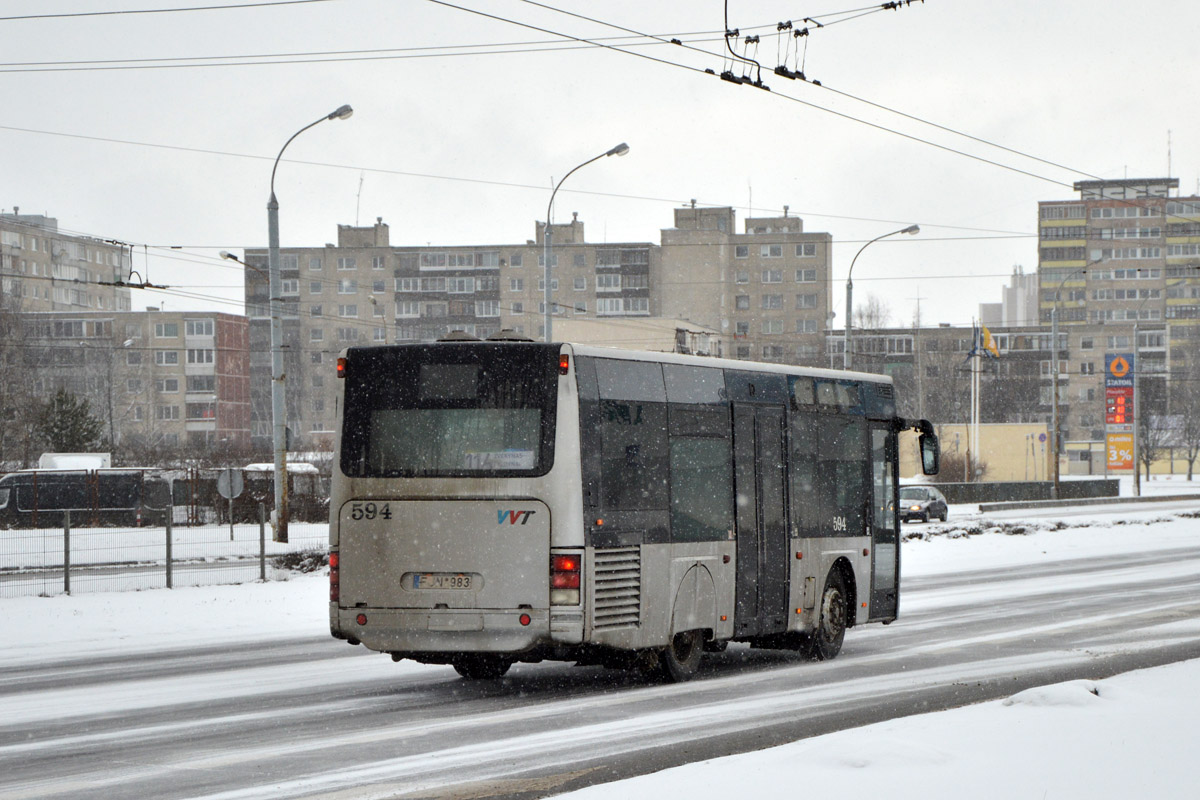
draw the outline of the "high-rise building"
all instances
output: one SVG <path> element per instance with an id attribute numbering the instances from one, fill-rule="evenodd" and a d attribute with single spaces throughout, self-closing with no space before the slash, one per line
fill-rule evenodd
<path id="1" fill-rule="evenodd" d="M 826 332 L 830 321 L 831 251 L 832 237 L 827 233 L 805 233 L 802 219 L 789 215 L 767 218 L 746 218 L 743 233 L 736 233 L 734 209 L 728 207 L 706 208 L 693 205 L 675 209 L 674 227 L 661 231 L 662 250 L 661 315 L 691 321 L 719 331 L 731 341 L 725 352 L 735 358 L 802 364 L 827 363 Z"/>
<path id="2" fill-rule="evenodd" d="M 61 388 L 88 401 L 93 414 L 104 422 L 104 436 L 115 447 L 173 450 L 181 446 L 243 450 L 250 444 L 249 336 L 246 317 L 212 312 L 174 312 L 151 309 L 143 312 L 35 312 L 18 314 L 20 361 L 28 377 L 31 400 L 44 400 Z"/>
<path id="3" fill-rule="evenodd" d="M 628 320 L 651 317 L 680 320 L 671 330 L 702 330 L 706 351 L 753 360 L 824 363 L 824 333 L 829 317 L 830 235 L 804 232 L 799 217 L 748 218 L 744 233 L 735 233 L 733 208 L 676 208 L 674 227 L 661 231 L 661 242 L 587 242 L 582 220 L 552 226 L 550 258 L 554 316 L 566 320 Z M 288 425 L 296 448 L 329 446 L 334 428 L 333 357 L 348 345 L 432 341 L 456 329 L 483 339 L 505 328 L 537 340 L 542 336 L 544 304 L 544 222 L 535 223 L 534 238 L 518 244 L 431 246 L 391 245 L 389 227 L 380 219 L 371 227 L 338 226 L 338 243 L 318 248 L 281 248 L 282 315 Z M 246 304 L 251 323 L 253 441 L 266 446 L 271 438 L 269 301 L 266 250 L 250 248 L 245 255 Z"/>
<path id="4" fill-rule="evenodd" d="M 10 213 L 0 213 L 0 301 L 10 312 L 65 311 L 129 311 L 131 306 L 130 291 L 127 286 L 113 285 L 126 281 L 130 268 L 130 254 L 124 247 L 87 236 L 68 234 L 59 230 L 57 219 L 41 215 L 20 214 L 17 207 Z"/>

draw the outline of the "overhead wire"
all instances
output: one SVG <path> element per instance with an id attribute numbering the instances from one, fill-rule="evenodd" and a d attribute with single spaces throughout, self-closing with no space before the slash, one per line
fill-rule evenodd
<path id="1" fill-rule="evenodd" d="M 78 12 L 66 12 L 1 16 L 0 22 L 91 17 L 159 14 L 222 10 L 232 10 L 278 6 L 292 6 L 331 2 L 336 0 L 261 0 L 256 2 L 202 6 L 115 10 Z"/>

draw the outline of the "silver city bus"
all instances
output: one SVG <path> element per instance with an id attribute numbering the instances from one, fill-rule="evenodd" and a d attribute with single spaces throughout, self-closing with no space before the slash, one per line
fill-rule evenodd
<path id="1" fill-rule="evenodd" d="M 898 606 L 897 433 L 910 428 L 920 431 L 923 467 L 937 472 L 937 440 L 929 423 L 896 418 L 891 377 L 578 345 L 504 341 L 455 342 L 350 348 L 338 362 L 340 423 L 332 485 L 330 541 L 330 619 L 333 636 L 403 659 L 451 665 L 466 678 L 501 677 L 513 663 L 548 659 L 652 670 L 673 681 L 692 676 L 704 650 L 720 650 L 731 641 L 798 650 L 822 660 L 838 655 L 847 627 L 897 618 Z"/>

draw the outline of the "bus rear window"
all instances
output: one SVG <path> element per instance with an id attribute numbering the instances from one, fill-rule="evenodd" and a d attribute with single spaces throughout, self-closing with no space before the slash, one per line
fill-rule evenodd
<path id="1" fill-rule="evenodd" d="M 554 404 L 557 394 L 556 349 L 536 345 L 445 344 L 350 350 L 347 361 L 341 463 L 343 472 L 350 477 L 524 476 L 545 474 L 552 463 Z"/>

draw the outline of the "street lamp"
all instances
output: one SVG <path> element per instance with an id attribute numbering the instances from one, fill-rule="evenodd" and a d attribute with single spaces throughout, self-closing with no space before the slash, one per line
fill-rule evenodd
<path id="1" fill-rule="evenodd" d="M 280 270 L 278 204 L 274 189 L 275 174 L 283 153 L 293 140 L 303 132 L 324 121 L 336 119 L 347 119 L 354 113 L 350 105 L 343 105 L 332 112 L 301 128 L 287 140 L 275 159 L 271 175 L 270 194 L 268 205 L 268 260 L 269 298 L 271 322 L 272 377 L 271 387 L 274 461 L 274 510 L 272 516 L 275 542 L 288 542 L 287 476 L 286 465 L 286 415 L 282 341 L 282 291 Z"/>
<path id="2" fill-rule="evenodd" d="M 846 310 L 843 367 L 848 370 L 852 367 L 852 355 L 851 351 L 852 339 L 852 294 L 853 290 L 852 273 L 854 265 L 859 255 L 869 246 L 875 242 L 894 235 L 903 234 L 915 235 L 920 231 L 919 226 L 915 224 L 902 229 L 879 236 L 869 241 L 861 247 L 853 258 L 847 278 L 846 299 Z"/>
<path id="3" fill-rule="evenodd" d="M 626 156 L 631 148 L 625 143 L 621 143 L 604 153 L 583 162 L 572 169 L 558 181 L 553 190 L 548 204 L 544 234 L 543 258 L 544 262 L 544 334 L 543 341 L 548 342 L 552 341 L 552 294 L 550 253 L 551 249 L 551 212 L 555 195 L 562 184 L 570 175 L 581 168 L 602 158 L 610 156 Z"/>

